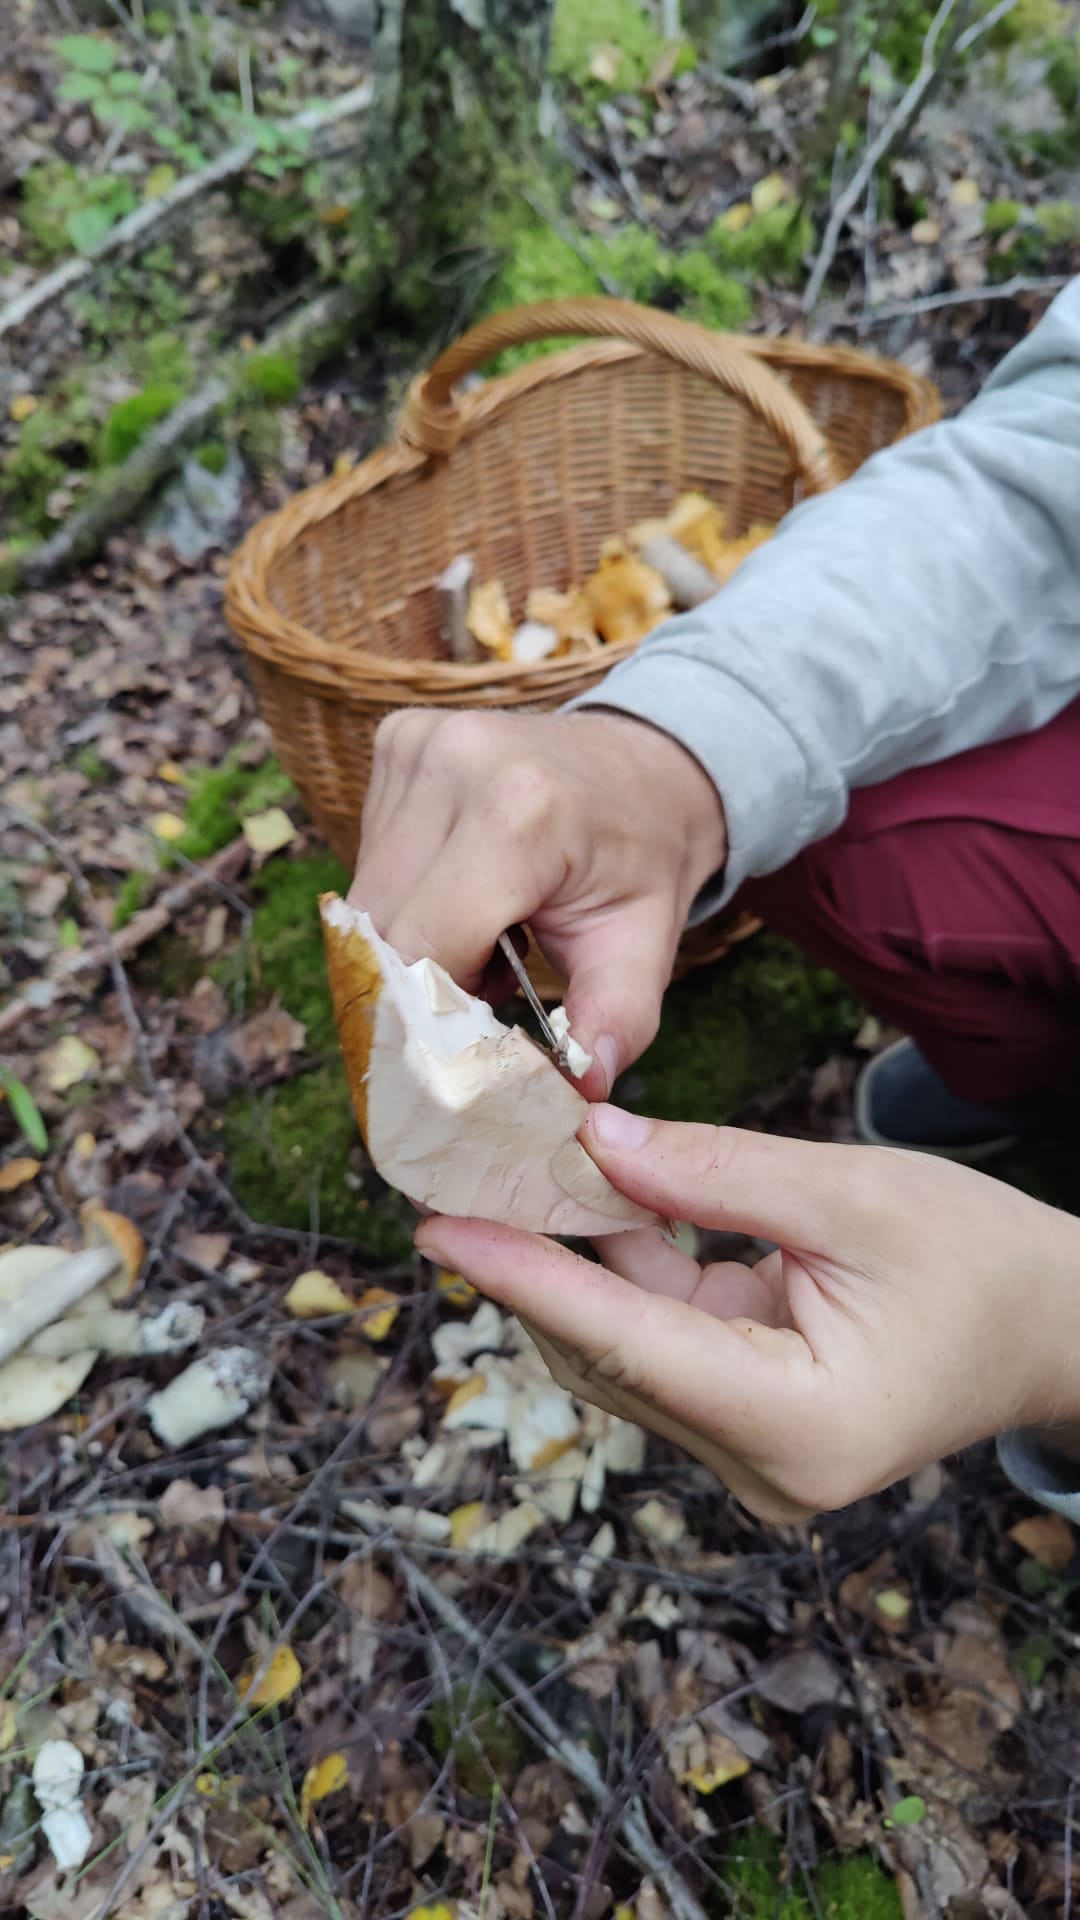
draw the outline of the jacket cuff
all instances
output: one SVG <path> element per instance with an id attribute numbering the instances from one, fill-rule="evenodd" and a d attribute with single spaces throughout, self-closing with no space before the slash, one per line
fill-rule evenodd
<path id="1" fill-rule="evenodd" d="M 728 903 L 745 879 L 770 872 L 786 864 L 801 843 L 799 831 L 807 796 L 806 764 L 798 745 L 782 722 L 745 685 L 690 656 L 645 650 L 608 675 L 602 684 L 571 703 L 571 708 L 600 707 L 643 720 L 674 738 L 700 763 L 720 793 L 726 819 L 728 854 L 724 873 L 702 890 L 691 911 L 690 924 L 695 924 Z"/>

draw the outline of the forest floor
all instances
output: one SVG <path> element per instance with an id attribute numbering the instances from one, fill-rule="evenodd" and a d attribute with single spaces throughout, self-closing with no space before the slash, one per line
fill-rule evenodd
<path id="1" fill-rule="evenodd" d="M 1066 1521 L 1029 1508 L 982 1448 L 808 1528 L 762 1528 L 686 1458 L 573 1402 L 550 1384 L 510 1323 L 412 1254 L 409 1210 L 375 1179 L 358 1142 L 338 1060 L 313 902 L 343 878 L 277 764 L 221 607 L 228 555 L 245 528 L 280 500 L 380 444 L 410 365 L 398 339 L 341 357 L 278 407 L 273 459 L 247 460 L 227 524 L 183 558 L 166 522 L 120 531 L 79 574 L 8 600 L 0 649 L 0 758 L 3 768 L 0 1191 L 4 1242 L 79 1245 L 87 1202 L 122 1212 L 145 1238 L 140 1309 L 182 1299 L 205 1312 L 198 1348 L 246 1347 L 261 1378 L 246 1419 L 168 1450 L 146 1424 L 147 1400 L 192 1358 L 101 1359 L 61 1410 L 4 1440 L 0 1541 L 0 1910 L 44 1920 L 390 1919 L 423 1911 L 428 1920 L 692 1920 L 698 1915 L 853 1920 L 940 1913 L 1066 1920 L 1080 1888 L 1072 1825 L 1080 1746 L 1077 1541 Z M 846 240 L 814 328 L 904 357 L 957 408 L 1044 308 L 1053 288 L 981 298 L 1040 204 L 973 81 L 964 96 L 935 103 L 891 179 L 892 206 Z M 661 1040 L 623 1082 L 622 1098 L 655 1111 L 843 1140 L 857 1066 L 889 1036 L 837 984 L 769 935 L 671 990 Z M 815 111 L 814 73 L 796 65 L 732 84 L 704 70 L 664 77 L 581 123 L 568 214 L 615 259 L 628 197 L 646 208 L 654 286 L 717 217 L 781 171 Z M 34 1754 L 55 1737 L 79 1746 L 92 1844 L 75 1880 L 60 1876 L 29 1785 Z M 57 322 L 5 370 L 8 447 L 64 341 Z M 42 110 L 20 139 L 69 139 L 78 109 L 58 105 L 47 47 L 24 38 Z M 742 271 L 753 327 L 799 328 L 797 282 Z M 558 292 L 535 230 L 503 270 L 504 296 Z M 301 52 L 338 86 L 355 84 L 364 64 L 306 24 Z M 1004 1173 L 1069 1204 L 1068 1160 L 1051 1150 Z M 18 269 L 26 195 L 0 210 Z M 1068 271 L 1068 246 L 1058 240 L 1038 274 Z M 72 505 L 50 496 L 41 535 Z M 985 209 L 1006 201 L 1018 207 L 1005 229 Z"/>

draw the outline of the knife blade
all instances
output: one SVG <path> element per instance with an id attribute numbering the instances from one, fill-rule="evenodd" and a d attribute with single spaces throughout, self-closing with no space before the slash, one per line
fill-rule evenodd
<path id="1" fill-rule="evenodd" d="M 560 1066 L 567 1067 L 567 1053 L 565 1043 L 558 1038 L 508 932 L 499 935 L 498 946 L 511 967 L 520 988 L 538 1023 L 544 1043 Z"/>

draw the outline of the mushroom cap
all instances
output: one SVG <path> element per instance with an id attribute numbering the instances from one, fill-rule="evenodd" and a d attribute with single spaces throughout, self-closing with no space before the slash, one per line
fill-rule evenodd
<path id="1" fill-rule="evenodd" d="M 521 1029 L 502 1026 L 487 1003 L 466 993 L 430 958 L 409 965 L 377 934 L 368 915 L 332 894 L 320 898 L 332 996 L 354 1109 L 371 1159 L 382 1177 L 420 1207 L 458 1216 L 474 1216 L 538 1232 L 587 1236 L 655 1223 L 655 1216 L 617 1192 L 576 1139 L 588 1109 L 583 1097 Z"/>
<path id="2" fill-rule="evenodd" d="M 87 1245 L 113 1245 L 120 1262 L 120 1270 L 106 1282 L 109 1296 L 114 1302 L 127 1298 L 134 1291 L 145 1251 L 145 1243 L 137 1227 L 125 1216 L 88 1201 L 79 1213 Z"/>

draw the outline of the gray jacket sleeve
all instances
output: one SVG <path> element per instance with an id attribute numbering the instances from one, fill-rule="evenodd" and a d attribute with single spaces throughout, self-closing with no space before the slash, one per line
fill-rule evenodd
<path id="1" fill-rule="evenodd" d="M 1080 692 L 1080 283 L 1077 279 L 1061 294 L 1038 327 L 1003 361 L 975 401 L 956 419 L 925 431 L 871 459 L 842 489 L 802 504 L 714 601 L 668 622 L 582 702 L 617 709 L 650 721 L 683 743 L 709 772 L 724 801 L 730 842 L 726 871 L 696 904 L 695 919 L 728 899 L 745 878 L 773 871 L 842 822 L 851 789 L 1045 723 Z M 1010 1479 L 1033 1498 L 1080 1523 L 1080 1464 L 1054 1455 L 1050 1436 L 1015 1432 L 998 1440 L 999 1460 Z"/>
<path id="2" fill-rule="evenodd" d="M 708 770 L 725 804 L 729 842 L 727 869 L 696 907 L 695 918 L 728 899 L 744 878 L 771 872 L 842 822 L 850 789 L 1047 722 L 1080 690 L 1080 286 L 1077 279 L 1060 295 L 1037 328 L 1001 363 L 976 400 L 955 420 L 932 427 L 873 457 L 842 489 L 799 505 L 769 544 L 748 558 L 726 590 L 701 608 L 670 620 L 580 704 L 599 704 L 647 719 L 682 742 Z"/>

